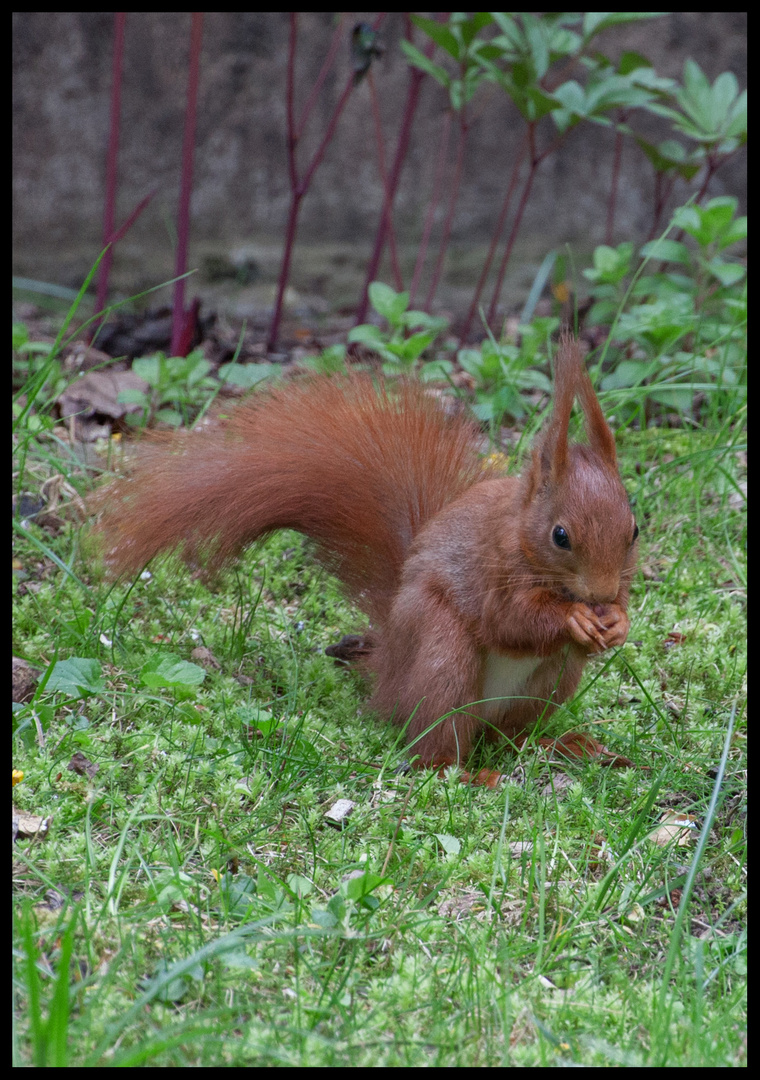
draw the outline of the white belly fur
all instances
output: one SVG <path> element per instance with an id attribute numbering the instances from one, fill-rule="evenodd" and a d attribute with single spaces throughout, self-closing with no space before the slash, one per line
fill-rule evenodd
<path id="1" fill-rule="evenodd" d="M 493 652 L 489 652 L 486 659 L 482 693 L 484 704 L 481 708 L 484 713 L 501 713 L 507 703 L 502 700 L 487 700 L 490 699 L 503 699 L 522 696 L 530 678 L 541 662 L 541 658 L 533 656 L 518 658 Z"/>

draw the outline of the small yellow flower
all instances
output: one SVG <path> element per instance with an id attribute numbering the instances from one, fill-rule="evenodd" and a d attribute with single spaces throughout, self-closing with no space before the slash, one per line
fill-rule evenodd
<path id="1" fill-rule="evenodd" d="M 503 453 L 499 451 L 494 451 L 482 460 L 482 465 L 483 471 L 497 471 L 502 472 L 506 470 L 509 463 L 509 458 Z"/>
<path id="2" fill-rule="evenodd" d="M 552 292 L 556 300 L 557 300 L 561 303 L 567 303 L 571 294 L 569 286 L 566 280 L 552 285 Z"/>
<path id="3" fill-rule="evenodd" d="M 24 777 L 24 773 L 21 771 L 13 769 L 12 772 L 12 785 L 14 788 L 17 784 L 21 783 Z"/>

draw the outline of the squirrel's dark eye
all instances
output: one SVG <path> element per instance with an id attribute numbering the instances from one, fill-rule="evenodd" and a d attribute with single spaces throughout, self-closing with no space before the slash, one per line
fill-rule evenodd
<path id="1" fill-rule="evenodd" d="M 635 524 L 634 527 L 633 537 L 632 544 L 638 538 L 639 534 L 639 529 L 637 524 Z"/>
<path id="2" fill-rule="evenodd" d="M 570 538 L 567 532 L 563 527 L 558 525 L 554 527 L 552 534 L 552 539 L 555 545 L 563 549 L 570 550 L 571 548 Z"/>

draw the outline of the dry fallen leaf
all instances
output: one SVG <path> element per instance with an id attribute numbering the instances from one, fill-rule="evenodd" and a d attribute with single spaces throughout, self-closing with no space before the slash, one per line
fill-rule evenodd
<path id="1" fill-rule="evenodd" d="M 670 810 L 663 813 L 660 819 L 660 826 L 648 837 L 656 844 L 664 846 L 674 842 L 678 846 L 686 846 L 694 840 L 697 829 L 695 816 L 676 811 Z"/>
<path id="2" fill-rule="evenodd" d="M 12 810 L 13 824 L 13 838 L 19 838 L 23 839 L 32 838 L 43 839 L 47 834 L 52 820 L 52 816 L 40 817 L 20 810 L 14 806 Z"/>
<path id="3" fill-rule="evenodd" d="M 40 671 L 21 658 L 12 657 L 12 701 L 19 703 L 24 703 L 30 701 L 34 695 Z"/>
<path id="4" fill-rule="evenodd" d="M 141 408 L 140 404 L 119 402 L 118 397 L 122 390 L 138 390 L 147 393 L 150 389 L 147 382 L 131 371 L 91 371 L 71 383 L 59 397 L 58 404 L 63 418 L 70 417 L 75 418 L 80 438 L 84 428 L 93 439 L 103 426 L 98 425 L 90 430 L 86 423 L 95 416 L 103 416 L 119 420 L 128 413 L 139 412 Z"/>
<path id="5" fill-rule="evenodd" d="M 211 650 L 204 646 L 200 646 L 191 651 L 191 659 L 196 662 L 204 666 L 213 670 L 221 670 L 221 665 Z"/>
<path id="6" fill-rule="evenodd" d="M 483 915 L 486 908 L 485 896 L 481 890 L 464 890 L 456 894 L 444 898 L 438 906 L 438 914 L 442 917 L 449 917 L 458 921 L 465 917 Z"/>
<path id="7" fill-rule="evenodd" d="M 357 804 L 351 800 L 345 799 L 338 799 L 329 810 L 325 813 L 324 818 L 325 822 L 335 828 L 342 829 L 348 819 L 353 812 Z"/>
<path id="8" fill-rule="evenodd" d="M 76 751 L 72 757 L 66 769 L 72 771 L 80 775 L 85 775 L 92 780 L 99 769 L 99 765 L 90 761 L 81 751 Z"/>

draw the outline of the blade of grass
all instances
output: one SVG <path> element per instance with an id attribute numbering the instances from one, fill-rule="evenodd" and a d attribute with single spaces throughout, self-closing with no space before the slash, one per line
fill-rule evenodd
<path id="1" fill-rule="evenodd" d="M 657 1007 L 654 1020 L 661 1032 L 667 1027 L 675 998 L 669 994 L 670 986 L 670 979 L 677 957 L 681 955 L 681 944 L 686 916 L 690 903 L 697 875 L 709 837 L 717 808 L 719 795 L 721 790 L 733 734 L 737 705 L 736 700 L 732 708 L 721 757 L 714 783 L 711 798 L 682 892 L 663 969 Z"/>

